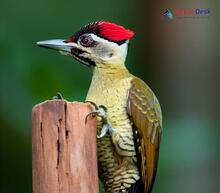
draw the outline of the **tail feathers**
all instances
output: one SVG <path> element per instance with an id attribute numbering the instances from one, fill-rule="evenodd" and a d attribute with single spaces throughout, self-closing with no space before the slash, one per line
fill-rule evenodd
<path id="1" fill-rule="evenodd" d="M 125 192 L 128 193 L 144 193 L 144 188 L 143 184 L 141 180 L 138 180 L 136 183 L 131 186 L 131 188 L 130 188 Z"/>

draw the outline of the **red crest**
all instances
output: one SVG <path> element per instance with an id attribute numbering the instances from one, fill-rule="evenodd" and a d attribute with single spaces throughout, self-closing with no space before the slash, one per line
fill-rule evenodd
<path id="1" fill-rule="evenodd" d="M 119 43 L 119 44 L 123 42 L 124 41 L 129 40 L 134 36 L 134 32 L 119 25 L 113 23 L 102 21 L 98 21 L 96 22 L 90 23 L 87 25 L 83 27 L 78 31 L 73 34 L 67 41 L 67 42 L 71 42 L 72 41 L 77 42 L 78 38 L 82 35 L 86 33 L 93 33 L 98 36 L 102 38 L 106 39 L 113 42 Z"/>
<path id="2" fill-rule="evenodd" d="M 97 23 L 99 24 L 100 30 L 100 35 L 107 39 L 114 41 L 130 40 L 134 35 L 134 32 L 128 29 L 126 29 L 122 26 L 113 23 L 101 21 Z"/>

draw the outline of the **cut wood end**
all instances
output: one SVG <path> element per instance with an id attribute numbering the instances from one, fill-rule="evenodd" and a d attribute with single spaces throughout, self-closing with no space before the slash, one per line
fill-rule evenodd
<path id="1" fill-rule="evenodd" d="M 70 102 L 64 99 L 55 99 L 51 100 L 47 100 L 41 103 L 35 105 L 32 109 L 32 111 L 33 111 L 41 106 L 47 105 L 49 103 L 64 103 L 73 104 L 77 104 L 89 107 L 92 111 L 93 107 L 92 106 L 90 103 L 78 102 L 76 101 Z"/>
<path id="2" fill-rule="evenodd" d="M 32 108 L 32 112 L 36 111 L 37 109 L 41 107 L 49 104 L 50 102 L 50 104 L 53 103 L 53 104 L 56 103 L 62 103 L 60 104 L 64 103 L 63 104 L 68 102 L 64 99 L 54 99 L 52 100 L 47 100 L 41 103 L 37 104 Z"/>

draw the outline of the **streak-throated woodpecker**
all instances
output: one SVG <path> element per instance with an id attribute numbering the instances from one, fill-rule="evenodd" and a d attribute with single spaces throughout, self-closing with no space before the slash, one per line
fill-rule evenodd
<path id="1" fill-rule="evenodd" d="M 90 67 L 93 71 L 93 76 L 86 100 L 92 103 L 94 107 L 92 114 L 96 114 L 98 119 L 98 125 L 97 129 L 98 137 L 97 142 L 98 156 L 99 176 L 104 185 L 105 193 L 147 193 L 151 192 L 156 173 L 159 154 L 159 148 L 162 125 L 162 117 L 160 105 L 156 97 L 150 88 L 140 79 L 129 73 L 125 65 L 129 41 L 134 35 L 132 31 L 113 23 L 101 21 L 97 21 L 89 24 L 79 30 L 66 40 L 51 40 L 36 42 L 39 46 L 53 49 L 70 56 L 82 63 Z"/>

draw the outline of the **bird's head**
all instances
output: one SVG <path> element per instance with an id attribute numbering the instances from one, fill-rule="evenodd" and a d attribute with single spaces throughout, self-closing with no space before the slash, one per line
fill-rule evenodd
<path id="1" fill-rule="evenodd" d="M 39 46 L 56 50 L 65 55 L 71 56 L 80 62 L 89 66 L 98 67 L 108 67 L 108 65 L 120 64 L 124 64 L 127 54 L 129 40 L 133 37 L 134 33 L 130 30 L 126 29 L 122 26 L 113 23 L 101 21 L 97 21 L 89 24 L 83 27 L 72 35 L 72 36 L 65 40 L 51 40 L 41 41 L 37 42 L 38 47 Z"/>

